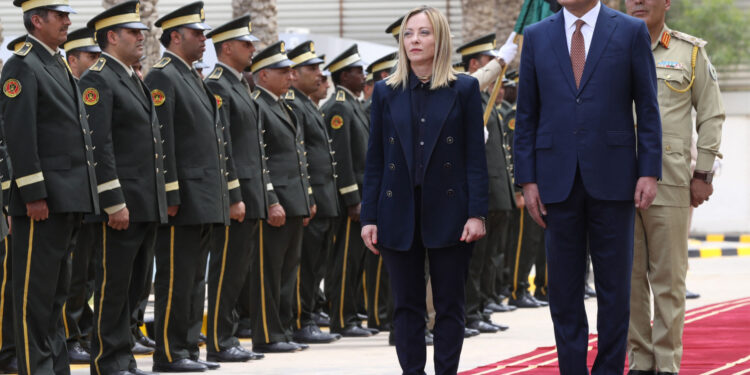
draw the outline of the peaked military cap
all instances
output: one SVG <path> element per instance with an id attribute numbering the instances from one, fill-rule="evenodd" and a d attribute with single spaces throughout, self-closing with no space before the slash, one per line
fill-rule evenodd
<path id="1" fill-rule="evenodd" d="M 285 43 L 282 41 L 275 42 L 277 43 L 272 44 L 253 57 L 253 63 L 250 70 L 254 73 L 260 70 L 268 68 L 274 69 L 275 68 L 283 68 L 292 66 L 294 63 L 286 56 Z"/>
<path id="2" fill-rule="evenodd" d="M 155 26 L 159 27 L 166 30 L 178 27 L 184 27 L 199 30 L 211 30 L 211 27 L 204 23 L 205 19 L 204 3 L 201 1 L 197 1 L 181 7 L 162 17 L 155 22 Z"/>
<path id="3" fill-rule="evenodd" d="M 494 33 L 478 38 L 459 47 L 456 51 L 458 53 L 463 57 L 479 54 L 488 55 L 493 57 L 497 57 L 498 55 L 497 51 L 495 51 L 496 45 L 496 38 Z"/>
<path id="4" fill-rule="evenodd" d="M 327 70 L 332 73 L 334 73 L 340 70 L 351 67 L 364 67 L 365 65 L 360 56 L 358 52 L 357 44 L 354 44 L 351 46 L 342 53 L 332 60 L 325 68 Z"/>
<path id="5" fill-rule="evenodd" d="M 27 37 L 27 35 L 25 34 L 12 40 L 7 44 L 7 49 L 14 52 L 20 49 L 26 41 Z"/>
<path id="6" fill-rule="evenodd" d="M 392 52 L 376 60 L 367 67 L 366 72 L 368 73 L 368 77 L 371 73 L 373 77 L 384 71 L 392 72 L 394 67 L 398 64 L 398 52 Z"/>
<path id="7" fill-rule="evenodd" d="M 96 31 L 115 26 L 130 29 L 148 30 L 149 28 L 141 22 L 140 11 L 140 2 L 136 0 L 123 2 L 108 9 L 94 17 L 87 23 L 87 27 Z"/>
<path id="8" fill-rule="evenodd" d="M 374 76 L 372 72 L 371 72 L 366 75 L 366 77 L 365 82 L 369 84 L 371 82 L 374 80 Z"/>
<path id="9" fill-rule="evenodd" d="M 249 14 L 228 22 L 207 33 L 207 37 L 212 39 L 214 44 L 230 40 L 236 40 L 252 42 L 260 41 L 259 39 L 251 34 L 252 30 L 251 22 Z"/>
<path id="10" fill-rule="evenodd" d="M 391 24 L 386 28 L 385 33 L 390 34 L 398 41 L 402 22 L 403 22 L 404 16 L 401 16 L 400 18 Z"/>
<path id="11" fill-rule="evenodd" d="M 466 71 L 463 62 L 460 61 L 455 63 L 452 66 L 455 71 L 459 73 L 465 73 Z"/>
<path id="12" fill-rule="evenodd" d="M 13 5 L 17 7 L 21 7 L 23 12 L 26 12 L 35 9 L 42 8 L 56 11 L 60 12 L 71 13 L 77 13 L 69 4 L 69 0 L 13 0 Z"/>
<path id="13" fill-rule="evenodd" d="M 294 62 L 293 67 L 321 64 L 325 61 L 319 57 L 315 53 L 315 49 L 314 42 L 309 40 L 300 44 L 288 52 L 287 57 Z"/>
<path id="14" fill-rule="evenodd" d="M 318 58 L 322 60 L 321 64 L 325 64 L 326 56 L 326 54 L 320 54 L 322 55 L 318 55 Z M 330 76 L 330 72 L 328 70 L 322 69 L 322 75 L 325 76 Z"/>
<path id="15" fill-rule="evenodd" d="M 82 51 L 96 53 L 102 52 L 94 38 L 94 30 L 87 27 L 72 31 L 68 34 L 66 42 L 63 44 L 63 48 L 67 54 L 73 51 Z"/>
<path id="16" fill-rule="evenodd" d="M 204 62 L 201 58 L 201 60 L 197 60 L 192 63 L 193 67 L 197 70 L 199 70 L 211 68 L 211 67 L 208 63 Z"/>

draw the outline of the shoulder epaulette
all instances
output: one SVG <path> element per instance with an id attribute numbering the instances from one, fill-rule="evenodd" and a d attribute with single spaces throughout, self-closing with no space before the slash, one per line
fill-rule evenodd
<path id="1" fill-rule="evenodd" d="M 336 94 L 336 101 L 338 102 L 342 102 L 346 101 L 346 93 L 342 90 L 338 90 Z"/>
<path id="2" fill-rule="evenodd" d="M 101 71 L 105 65 L 106 63 L 106 59 L 104 58 L 99 58 L 96 63 L 89 68 L 90 70 L 95 71 Z"/>
<path id="3" fill-rule="evenodd" d="M 672 36 L 678 39 L 682 40 L 699 47 L 704 47 L 707 43 L 708 42 L 704 40 L 678 31 L 672 30 L 671 29 L 670 33 Z"/>
<path id="4" fill-rule="evenodd" d="M 152 67 L 157 68 L 159 68 L 160 69 L 166 66 L 171 62 L 171 58 L 169 57 L 164 57 Z"/>
<path id="5" fill-rule="evenodd" d="M 208 77 L 208 79 L 216 80 L 220 78 L 223 73 L 223 68 L 221 67 L 215 67 L 215 68 Z"/>
<path id="6" fill-rule="evenodd" d="M 294 91 L 290 89 L 291 90 L 288 90 L 285 96 L 285 99 L 289 100 L 293 100 L 295 99 L 295 95 Z"/>
<path id="7" fill-rule="evenodd" d="M 14 52 L 14 54 L 21 57 L 25 56 L 30 52 L 33 47 L 33 45 L 29 42 L 25 42 L 23 46 L 21 48 Z"/>
<path id="8" fill-rule="evenodd" d="M 260 94 L 260 90 L 257 90 L 252 93 L 252 97 L 254 100 L 258 100 L 256 99 L 258 98 Z"/>

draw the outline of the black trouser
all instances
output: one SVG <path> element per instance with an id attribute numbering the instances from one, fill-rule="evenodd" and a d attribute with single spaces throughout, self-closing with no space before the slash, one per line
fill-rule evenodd
<path id="1" fill-rule="evenodd" d="M 142 280 L 143 284 L 139 286 L 132 284 L 130 291 L 129 301 L 131 310 L 130 323 L 131 331 L 134 337 L 137 338 L 145 334 L 139 329 L 141 325 L 145 324 L 144 317 L 152 287 L 154 274 L 154 249 L 149 252 L 138 252 L 133 264 L 144 266 L 132 269 L 132 280 Z"/>
<path id="2" fill-rule="evenodd" d="M 508 258 L 506 257 L 507 249 L 512 241 L 510 240 L 514 235 L 512 222 L 513 216 L 513 210 L 503 210 L 490 212 L 487 219 L 489 228 L 490 224 L 494 230 L 494 234 L 488 230 L 487 236 L 489 237 L 489 259 L 484 265 L 482 271 L 482 278 L 480 288 L 480 293 L 483 305 L 485 305 L 491 302 L 498 303 L 502 302 L 497 297 L 501 290 L 498 286 L 496 281 L 506 265 Z"/>
<path id="3" fill-rule="evenodd" d="M 251 272 L 248 272 L 242 284 L 237 303 L 235 307 L 235 311 L 238 317 L 238 329 L 252 329 L 253 326 L 251 318 L 252 313 L 252 303 L 257 301 L 252 301 L 251 298 L 250 288 L 251 282 Z M 253 259 L 257 259 L 257 253 Z"/>
<path id="4" fill-rule="evenodd" d="M 361 237 L 361 222 L 351 220 L 348 216 L 340 219 L 341 223 L 338 229 L 334 250 L 330 258 L 330 267 L 326 276 L 325 289 L 330 308 L 331 332 L 338 332 L 347 327 L 356 325 L 360 323 L 356 315 L 357 311 L 357 297 L 362 287 L 361 281 L 364 268 L 364 260 L 367 250 Z"/>
<path id="5" fill-rule="evenodd" d="M 506 297 L 512 292 L 513 286 L 513 278 L 515 262 L 515 256 L 518 248 L 517 247 L 520 234 L 520 215 L 523 208 L 519 209 L 515 209 L 509 212 L 510 218 L 509 227 L 508 229 L 509 235 L 502 250 L 504 254 L 504 260 L 502 269 L 497 272 L 496 279 L 496 290 L 498 295 L 502 293 Z"/>
<path id="6" fill-rule="evenodd" d="M 173 362 L 184 358 L 197 359 L 199 355 L 199 336 L 202 326 L 205 296 L 205 277 L 208 253 L 212 244 L 212 230 L 215 224 L 199 224 L 201 225 L 163 226 L 158 229 L 156 252 L 156 275 L 154 284 L 155 292 L 154 321 L 156 348 L 154 355 L 154 362 Z"/>
<path id="7" fill-rule="evenodd" d="M 295 299 L 295 314 L 294 329 L 300 329 L 306 326 L 316 324 L 312 318 L 317 295 L 320 289 L 320 284 L 325 274 L 336 231 L 337 218 L 322 218 L 314 217 L 304 229 L 300 264 L 295 287 L 296 292 Z"/>
<path id="8" fill-rule="evenodd" d="M 520 228 L 520 233 L 514 256 L 511 260 L 512 273 L 511 286 L 511 294 L 510 298 L 520 298 L 527 292 L 530 285 L 528 279 L 536 255 L 544 251 L 544 229 L 537 224 L 533 220 L 527 211 L 523 210 L 520 214 L 519 222 Z"/>
<path id="9" fill-rule="evenodd" d="M 547 260 L 545 248 L 545 243 L 543 235 L 542 238 L 542 245 L 537 248 L 538 252 L 535 256 L 535 273 L 534 284 L 536 289 L 535 293 L 537 292 L 544 296 L 548 295 L 548 283 Z"/>
<path id="10" fill-rule="evenodd" d="M 12 265 L 11 236 L 9 235 L 0 242 L 0 340 L 0 368 L 5 367 L 16 355 L 14 337 L 12 275 Z"/>
<path id="11" fill-rule="evenodd" d="M 16 216 L 12 218 L 14 237 L 12 243 L 13 258 L 12 262 L 13 274 L 14 326 L 17 357 L 20 374 L 70 374 L 65 333 L 62 318 L 62 308 L 67 298 L 71 269 L 70 256 L 81 224 L 82 214 L 73 213 L 50 214 L 47 220 L 34 222 L 27 216 Z"/>
<path id="12" fill-rule="evenodd" d="M 281 342 L 287 342 L 292 340 L 292 323 L 294 318 L 293 303 L 297 272 L 299 265 L 303 234 L 302 217 L 287 217 L 284 226 L 274 227 L 263 221 L 260 228 L 258 257 L 253 262 L 251 272 L 251 299 L 254 303 L 252 318 L 253 327 L 252 338 L 254 345 L 259 344 Z"/>
<path id="13" fill-rule="evenodd" d="M 138 271 L 146 268 L 148 255 L 153 256 L 158 227 L 158 223 L 130 223 L 127 230 L 114 230 L 104 222 L 97 224 L 95 254 L 97 262 L 94 298 L 95 321 L 91 343 L 91 354 L 92 358 L 91 375 L 108 374 L 135 369 L 137 365 L 132 353 L 133 339 L 131 331 L 131 317 L 133 309 L 131 305 L 131 296 L 140 294 L 146 275 Z"/>
<path id="14" fill-rule="evenodd" d="M 494 282 L 496 277 L 495 266 L 492 260 L 499 262 L 502 258 L 502 253 L 499 260 L 497 259 L 500 248 L 500 244 L 506 234 L 505 222 L 499 211 L 492 211 L 488 213 L 486 224 L 487 235 L 479 240 L 475 243 L 472 257 L 469 264 L 469 274 L 465 284 L 466 306 L 466 317 L 467 323 L 471 323 L 482 320 L 482 313 L 484 305 L 488 302 L 489 295 L 487 293 L 494 293 Z"/>
<path id="15" fill-rule="evenodd" d="M 231 226 L 217 225 L 214 230 L 214 245 L 212 249 L 209 263 L 208 290 L 207 351 L 212 352 L 218 352 L 241 345 L 235 335 L 237 328 L 237 317 L 235 310 L 246 277 L 250 272 L 252 260 L 257 258 L 260 221 L 256 219 L 239 222 L 232 219 Z"/>
<path id="16" fill-rule="evenodd" d="M 367 250 L 365 257 L 365 266 L 366 284 L 367 290 L 368 322 L 367 326 L 370 328 L 389 329 L 392 322 L 393 310 L 393 306 L 388 273 L 385 267 L 382 257 Z"/>
<path id="17" fill-rule="evenodd" d="M 80 228 L 71 257 L 71 276 L 69 292 L 66 302 L 63 307 L 63 322 L 68 343 L 78 342 L 85 348 L 90 348 L 90 342 L 94 321 L 94 313 L 88 303 L 94 293 L 95 265 L 95 256 L 94 251 L 97 234 L 101 231 L 101 223 L 93 223 L 83 222 Z"/>

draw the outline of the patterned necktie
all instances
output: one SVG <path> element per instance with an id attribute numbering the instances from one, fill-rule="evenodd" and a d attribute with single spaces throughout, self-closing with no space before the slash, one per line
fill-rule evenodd
<path id="1" fill-rule="evenodd" d="M 586 23 L 580 19 L 575 22 L 576 28 L 572 36 L 570 55 L 576 84 L 576 88 L 579 88 L 585 64 L 586 57 L 585 44 L 583 36 L 580 28 Z"/>

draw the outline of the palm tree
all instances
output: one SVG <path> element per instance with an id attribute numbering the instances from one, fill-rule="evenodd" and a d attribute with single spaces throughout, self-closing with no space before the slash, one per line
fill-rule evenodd
<path id="1" fill-rule="evenodd" d="M 144 76 L 150 67 L 158 61 L 160 57 L 160 45 L 159 38 L 161 35 L 161 29 L 154 26 L 155 21 L 159 18 L 156 7 L 157 0 L 140 0 L 140 9 L 141 19 L 144 24 L 150 28 L 144 32 L 145 36 L 144 45 L 144 54 L 145 58 L 142 64 L 142 69 Z M 102 6 L 107 9 L 126 0 L 102 0 Z"/>
<path id="2" fill-rule="evenodd" d="M 233 12 L 233 16 L 238 17 L 250 13 L 252 25 L 252 33 L 261 40 L 256 47 L 260 49 L 278 40 L 277 9 L 276 0 L 232 0 Z"/>

